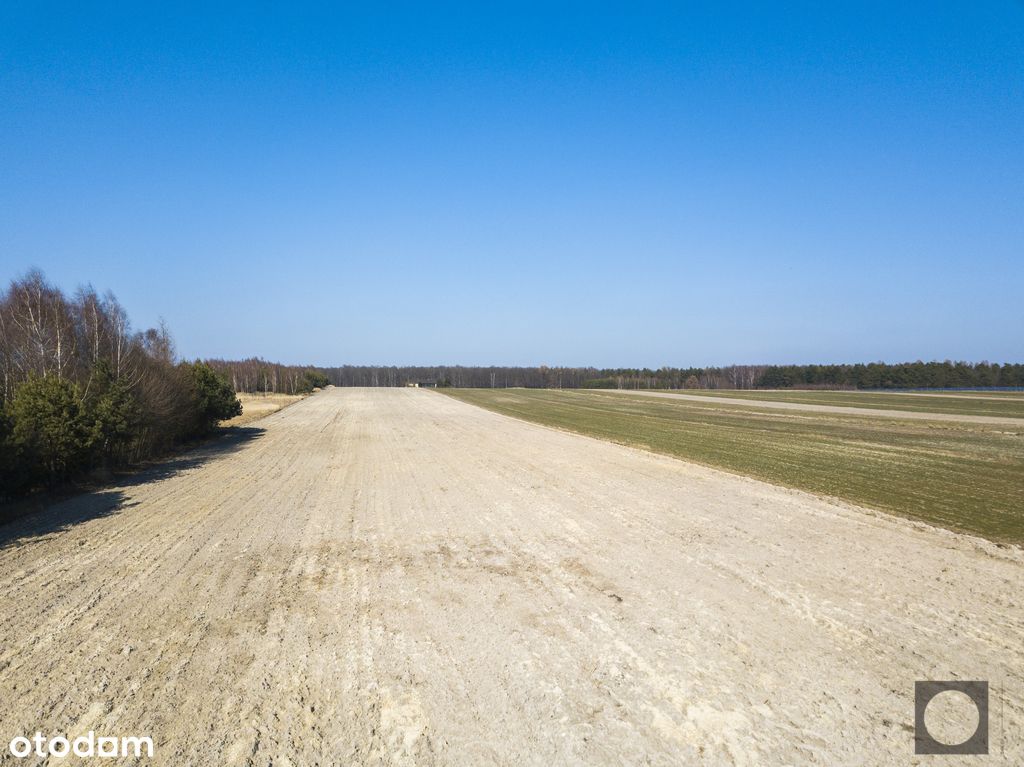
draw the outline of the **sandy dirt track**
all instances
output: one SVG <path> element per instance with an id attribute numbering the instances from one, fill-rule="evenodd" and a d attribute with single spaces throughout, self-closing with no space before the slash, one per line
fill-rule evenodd
<path id="1" fill-rule="evenodd" d="M 705 404 L 736 405 L 747 407 L 827 413 L 843 415 L 860 415 L 900 419 L 963 422 L 1019 426 L 1024 426 L 1024 418 L 965 414 L 938 413 L 844 406 L 810 404 L 794 402 L 749 399 L 734 397 L 694 395 L 672 392 L 645 390 L 631 390 L 604 389 L 595 391 L 628 395 L 639 395 L 700 402 Z"/>
<path id="2" fill-rule="evenodd" d="M 0 738 L 8 764 L 7 744 L 14 735 L 34 733 L 152 735 L 160 765 L 529 764 L 903 765 L 936 763 L 913 756 L 913 687 L 915 679 L 987 679 L 993 684 L 992 763 L 1019 764 L 1024 753 L 1024 559 L 1020 551 L 870 513 L 648 453 L 520 422 L 420 389 L 330 389 L 264 419 L 242 440 L 225 440 L 115 489 L 56 504 L 41 516 L 0 528 Z M 942 757 L 942 764 L 976 764 L 976 759 Z"/>

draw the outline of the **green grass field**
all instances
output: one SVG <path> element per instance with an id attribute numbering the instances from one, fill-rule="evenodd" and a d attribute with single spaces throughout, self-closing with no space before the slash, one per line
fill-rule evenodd
<path id="1" fill-rule="evenodd" d="M 999 392 L 967 393 L 952 395 L 926 394 L 876 393 L 849 391 L 697 390 L 687 390 L 680 393 L 711 397 L 724 397 L 762 401 L 788 402 L 806 404 L 861 407 L 879 409 L 966 415 L 975 415 L 1024 418 L 1024 393 L 1003 393 Z"/>
<path id="2" fill-rule="evenodd" d="M 758 409 L 754 400 L 749 407 L 692 401 L 580 390 L 458 389 L 442 390 L 446 395 L 507 415 L 685 459 L 748 476 L 1006 542 L 1024 543 L 1024 428 L 943 421 L 908 420 L 886 417 Z"/>

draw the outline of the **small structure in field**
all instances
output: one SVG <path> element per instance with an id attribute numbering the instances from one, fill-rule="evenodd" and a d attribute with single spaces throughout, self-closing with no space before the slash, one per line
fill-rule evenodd
<path id="1" fill-rule="evenodd" d="M 405 385 L 406 387 L 415 388 L 436 388 L 438 384 L 435 380 L 420 380 L 416 381 L 407 381 Z"/>

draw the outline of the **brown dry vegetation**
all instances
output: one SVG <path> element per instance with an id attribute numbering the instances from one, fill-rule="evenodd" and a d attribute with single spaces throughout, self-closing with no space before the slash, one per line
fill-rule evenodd
<path id="1" fill-rule="evenodd" d="M 240 416 L 221 422 L 220 426 L 231 427 L 245 425 L 265 417 L 301 400 L 307 395 L 274 394 L 268 393 L 238 393 L 237 396 L 243 407 L 243 411 Z"/>

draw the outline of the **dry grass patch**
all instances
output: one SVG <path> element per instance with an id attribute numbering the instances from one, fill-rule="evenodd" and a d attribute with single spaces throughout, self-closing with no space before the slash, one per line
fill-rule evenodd
<path id="1" fill-rule="evenodd" d="M 855 391 L 789 390 L 684 390 L 682 394 L 704 396 L 710 400 L 724 398 L 750 400 L 753 406 L 760 402 L 779 402 L 809 405 L 839 406 L 969 416 L 1024 418 L 1024 392 L 940 393 L 873 392 Z"/>
<path id="2" fill-rule="evenodd" d="M 265 394 L 255 393 L 257 394 L 239 393 L 238 398 L 242 403 L 243 411 L 240 416 L 221 422 L 220 426 L 238 426 L 245 425 L 274 413 L 302 399 L 308 395 Z"/>

